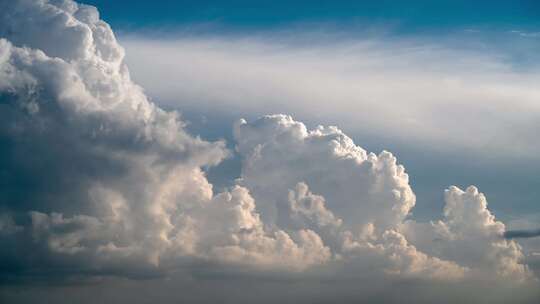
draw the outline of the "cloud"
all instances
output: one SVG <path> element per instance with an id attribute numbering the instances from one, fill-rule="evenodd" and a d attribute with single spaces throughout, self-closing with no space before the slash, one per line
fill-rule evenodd
<path id="1" fill-rule="evenodd" d="M 261 202 L 261 215 L 273 221 L 279 220 L 280 214 L 286 213 L 287 201 L 283 194 L 298 183 L 303 182 L 314 192 L 323 196 L 327 203 L 331 203 L 335 214 L 346 222 L 354 222 L 354 229 L 371 223 L 383 230 L 395 227 L 404 219 L 415 203 L 415 197 L 408 183 L 408 177 L 402 166 L 396 163 L 396 159 L 390 152 L 383 152 L 379 155 L 372 154 L 355 145 L 353 141 L 336 127 L 319 127 L 309 132 L 304 124 L 293 120 L 290 116 L 275 115 L 264 117 L 250 124 L 242 120 L 236 124 L 234 133 L 238 149 L 244 160 L 242 167 L 242 180 L 239 182 L 249 188 L 256 200 Z M 356 208 L 359 204 L 363 208 Z"/>
<path id="2" fill-rule="evenodd" d="M 323 196 L 315 195 L 309 191 L 308 187 L 305 183 L 301 182 L 296 185 L 295 190 L 289 190 L 289 200 L 291 211 L 291 217 L 312 222 L 317 226 L 333 226 L 338 227 L 342 224 L 342 220 L 336 218 L 336 216 L 329 210 L 325 206 L 325 200 Z"/>
<path id="3" fill-rule="evenodd" d="M 180 257 L 231 261 L 258 266 L 275 263 L 278 256 L 290 257 L 290 265 L 299 268 L 326 260 L 328 251 L 313 232 L 303 230 L 292 236 L 280 230 L 266 231 L 259 220 L 248 192 L 239 188 L 215 196 L 201 168 L 215 165 L 229 154 L 222 142 L 207 142 L 187 134 L 177 112 L 165 112 L 148 100 L 141 88 L 132 82 L 123 60 L 124 51 L 117 43 L 109 26 L 100 20 L 95 8 L 68 1 L 52 2 L 15 1 L 3 4 L 1 16 L 2 28 L 0 75 L 2 118 L 1 138 L 6 152 L 1 161 L 6 173 L 2 187 L 1 205 L 17 215 L 28 213 L 29 219 L 24 229 L 9 234 L 15 241 L 40 251 L 45 257 L 43 262 L 27 260 L 28 256 L 21 252 L 16 252 L 2 263 L 8 264 L 15 261 L 31 273 L 34 267 L 55 268 L 70 264 L 69 273 L 109 273 L 145 275 L 149 273 L 161 273 L 167 265 Z M 1 230 L 14 231 L 12 221 L 6 221 Z"/>
<path id="4" fill-rule="evenodd" d="M 340 128 L 319 126 L 311 130 L 288 115 L 267 115 L 250 122 L 241 118 L 234 126 L 235 152 L 228 150 L 223 141 L 211 142 L 189 135 L 178 112 L 164 110 L 149 100 L 141 88 L 132 81 L 124 60 L 124 52 L 109 26 L 101 20 L 95 8 L 70 1 L 30 1 L 21 0 L 0 3 L 0 160 L 0 247 L 9 249 L 0 251 L 0 282 L 6 285 L 32 285 L 36 282 L 58 280 L 60 286 L 94 280 L 101 289 L 108 280 L 121 285 L 124 278 L 153 280 L 173 278 L 186 286 L 205 275 L 223 281 L 234 278 L 268 281 L 298 280 L 347 282 L 347 296 L 361 281 L 364 300 L 374 296 L 370 287 L 402 281 L 429 287 L 433 284 L 460 284 L 492 281 L 508 288 L 523 288 L 536 282 L 526 265 L 519 245 L 514 241 L 500 238 L 507 228 L 488 211 L 486 198 L 473 186 L 464 191 L 452 186 L 447 190 L 443 220 L 426 223 L 407 220 L 416 201 L 406 170 L 390 152 L 370 153 L 358 146 Z M 207 169 L 215 165 L 236 152 L 243 159 L 241 176 L 232 187 L 216 193 L 206 176 Z M 23 300 L 26 295 L 16 295 L 16 289 L 1 288 L 0 292 L 8 298 Z M 175 290 L 178 298 L 190 298 L 191 294 L 184 295 Z M 437 246 L 428 245 L 432 239 L 438 239 Z M 313 293 L 308 286 L 304 300 Z"/>
<path id="5" fill-rule="evenodd" d="M 488 211 L 486 198 L 472 185 L 465 192 L 456 187 L 450 187 L 445 193 L 444 220 L 430 223 L 421 223 L 411 220 L 405 221 L 415 203 L 415 197 L 409 185 L 405 170 L 391 153 L 384 151 L 378 156 L 363 150 L 337 128 L 319 126 L 313 130 L 283 114 L 264 117 L 251 123 L 241 120 L 235 125 L 235 138 L 238 143 L 238 150 L 243 159 L 242 174 L 239 183 L 249 189 L 256 201 L 261 203 L 261 216 L 281 227 L 294 226 L 289 219 L 290 207 L 296 217 L 299 212 L 316 224 L 314 230 L 322 235 L 324 241 L 337 247 L 340 254 L 347 254 L 359 250 L 359 255 L 377 254 L 393 256 L 387 262 L 387 271 L 410 274 L 421 274 L 426 270 L 434 271 L 424 275 L 436 277 L 443 273 L 446 278 L 465 276 L 466 272 L 481 276 L 494 272 L 496 276 L 511 277 L 526 281 L 532 275 L 522 262 L 523 256 L 517 242 L 500 239 L 506 227 Z M 324 232 L 321 218 L 332 219 L 339 232 Z M 312 201 L 300 210 L 298 201 L 306 196 Z M 287 187 L 298 183 L 296 192 L 289 192 L 289 202 L 286 198 Z M 396 258 L 405 264 L 398 266 L 393 264 Z M 411 245 L 407 240 L 407 234 L 413 241 Z M 316 196 L 308 192 L 307 186 Z M 437 268 L 443 269 L 437 274 Z"/>
<path id="6" fill-rule="evenodd" d="M 511 231 L 507 231 L 504 233 L 504 237 L 508 239 L 519 238 L 532 238 L 540 236 L 540 230 L 509 230 Z"/>
<path id="7" fill-rule="evenodd" d="M 314 124 L 323 122 L 333 124 L 339 122 L 339 126 L 361 138 L 374 138 L 379 142 L 400 142 L 438 153 L 453 151 L 466 151 L 483 159 L 524 160 L 536 160 L 540 149 L 534 133 L 540 113 L 536 105 L 539 95 L 536 84 L 540 75 L 536 65 L 518 62 L 529 57 L 525 55 L 496 50 L 502 49 L 477 38 L 465 44 L 467 37 L 453 37 L 448 39 L 379 37 L 359 34 L 347 35 L 332 32 L 308 33 L 293 31 L 213 36 L 181 34 L 168 36 L 158 33 L 125 35 L 120 38 L 128 50 L 127 59 L 137 81 L 143 84 L 149 93 L 164 105 L 199 111 L 214 111 L 224 113 L 240 113 L 248 117 L 255 117 L 269 113 L 291 113 Z M 497 42 L 509 38 L 504 36 L 494 38 Z M 507 44 L 518 44 L 511 40 Z M 460 48 L 455 45 L 468 45 Z"/>
<path id="8" fill-rule="evenodd" d="M 532 275 L 527 267 L 522 263 L 524 257 L 521 251 L 521 246 L 512 240 L 506 240 L 500 237 L 505 233 L 505 225 L 496 219 L 487 208 L 487 202 L 485 196 L 477 190 L 475 186 L 470 186 L 464 191 L 456 187 L 451 187 L 445 191 L 445 198 L 444 219 L 427 223 L 405 222 L 404 233 L 413 240 L 421 250 L 450 260 L 459 261 L 461 265 L 470 267 L 474 265 L 477 271 L 485 273 L 521 280 L 526 279 Z"/>

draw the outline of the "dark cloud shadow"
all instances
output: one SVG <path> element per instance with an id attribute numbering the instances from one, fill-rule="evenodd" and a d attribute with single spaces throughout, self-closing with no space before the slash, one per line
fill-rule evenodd
<path id="1" fill-rule="evenodd" d="M 503 234 L 506 239 L 523 238 L 529 238 L 540 237 L 540 229 L 537 229 L 533 230 L 513 230 L 507 231 Z"/>

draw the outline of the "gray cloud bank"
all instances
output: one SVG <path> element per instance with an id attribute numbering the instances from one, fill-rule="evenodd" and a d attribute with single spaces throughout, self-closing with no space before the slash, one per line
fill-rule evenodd
<path id="1" fill-rule="evenodd" d="M 540 229 L 535 229 L 537 230 L 513 230 L 507 231 L 504 233 L 504 237 L 509 239 L 516 238 L 530 238 L 539 237 L 540 235 Z"/>
<path id="2" fill-rule="evenodd" d="M 80 300 L 82 294 L 105 290 L 113 300 L 111 286 L 134 296 L 121 301 L 145 302 L 149 296 L 168 302 L 184 300 L 212 301 L 212 292 L 201 287 L 215 288 L 234 302 L 250 302 L 254 297 L 237 293 L 251 285 L 273 300 L 273 290 L 286 291 L 281 301 L 331 302 L 335 300 L 399 302 L 403 297 L 389 290 L 400 283 L 411 299 L 447 297 L 449 304 L 463 295 L 470 302 L 494 300 L 469 286 L 500 286 L 498 300 L 516 299 L 524 302 L 538 299 L 534 287 L 538 281 L 525 262 L 519 243 L 500 238 L 507 228 L 488 210 L 486 197 L 473 185 L 464 190 L 451 186 L 445 191 L 443 216 L 437 220 L 421 223 L 408 219 L 416 199 L 405 169 L 390 152 L 368 153 L 338 128 L 321 126 L 311 129 L 287 115 L 267 115 L 254 121 L 238 120 L 234 126 L 235 152 L 227 149 L 222 141 L 210 142 L 188 134 L 179 113 L 163 110 L 148 99 L 141 88 L 132 82 L 124 58 L 124 52 L 109 26 L 99 18 L 97 9 L 68 0 L 0 1 L 0 229 L 0 296 L 11 302 L 30 302 L 38 298 L 66 302 Z M 234 153 L 242 157 L 242 173 L 234 186 L 217 193 L 206 177 L 206 171 Z M 300 292 L 284 287 L 286 282 L 301 282 Z M 327 282 L 324 295 L 314 291 L 321 282 Z M 330 290 L 342 290 L 343 294 L 329 298 Z"/>

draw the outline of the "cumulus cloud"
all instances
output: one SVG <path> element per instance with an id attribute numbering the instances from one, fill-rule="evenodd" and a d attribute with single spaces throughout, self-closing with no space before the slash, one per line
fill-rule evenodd
<path id="1" fill-rule="evenodd" d="M 265 231 L 254 210 L 254 204 L 247 191 L 240 188 L 215 196 L 201 168 L 215 165 L 228 155 L 223 142 L 207 142 L 187 134 L 177 112 L 165 112 L 148 100 L 141 88 L 134 84 L 123 61 L 124 51 L 118 44 L 109 26 L 101 20 L 95 8 L 68 1 L 15 1 L 2 3 L 0 54 L 0 86 L 2 90 L 2 141 L 7 149 L 1 161 L 8 174 L 2 184 L 2 206 L 14 212 L 28 213 L 30 225 L 13 235 L 15 224 L 10 220 L 3 220 L 2 231 L 12 232 L 13 238 L 28 238 L 30 246 L 39 248 L 52 259 L 46 264 L 64 263 L 55 256 L 60 255 L 73 266 L 73 272 L 112 272 L 161 271 L 160 265 L 181 256 L 230 260 L 252 264 L 268 264 L 280 257 L 290 257 L 296 267 L 324 261 L 329 254 L 316 235 L 309 231 L 300 231 L 293 237 L 281 230 Z M 17 253 L 11 259 L 26 259 L 25 254 Z"/>
<path id="2" fill-rule="evenodd" d="M 342 223 L 342 219 L 337 219 L 333 213 L 325 207 L 325 200 L 323 196 L 315 195 L 309 191 L 308 187 L 305 183 L 301 182 L 296 185 L 295 190 L 290 190 L 288 195 L 291 211 L 291 217 L 312 222 L 316 225 L 321 227 L 328 226 L 332 226 L 339 227 Z"/>
<path id="3" fill-rule="evenodd" d="M 311 130 L 288 115 L 268 115 L 254 121 L 239 120 L 233 127 L 236 152 L 242 159 L 242 175 L 231 188 L 216 193 L 206 177 L 206 169 L 218 164 L 231 154 L 223 141 L 209 142 L 189 134 L 179 114 L 157 107 L 132 80 L 124 61 L 124 53 L 109 26 L 101 20 L 96 9 L 70 0 L 32 1 L 21 0 L 0 3 L 0 173 L 0 246 L 10 249 L 0 252 L 1 283 L 54 277 L 64 279 L 110 276 L 136 278 L 177 275 L 186 269 L 195 277 L 206 269 L 221 270 L 228 276 L 237 273 L 263 275 L 275 272 L 288 277 L 355 279 L 362 277 L 382 280 L 433 280 L 439 282 L 466 282 L 473 279 L 530 282 L 535 280 L 523 261 L 522 249 L 515 241 L 502 238 L 507 228 L 488 211 L 485 197 L 473 186 L 464 191 L 452 186 L 447 190 L 443 220 L 425 223 L 408 220 L 416 200 L 405 169 L 390 152 L 368 153 L 336 127 L 319 126 Z"/>
<path id="4" fill-rule="evenodd" d="M 477 190 L 474 186 L 470 186 L 464 191 L 456 187 L 451 187 L 445 191 L 445 198 L 444 219 L 427 224 L 411 222 L 406 222 L 404 231 L 408 231 L 411 238 L 416 240 L 419 248 L 425 251 L 447 259 L 458 261 L 463 265 L 476 268 L 480 272 L 521 280 L 527 279 L 532 276 L 527 266 L 523 264 L 523 256 L 520 245 L 513 241 L 502 238 L 506 228 L 504 224 L 496 219 L 487 208 L 487 202 L 485 196 Z"/>
<path id="5" fill-rule="evenodd" d="M 496 275 L 526 280 L 532 276 L 523 261 L 520 245 L 502 238 L 505 230 L 504 224 L 496 220 L 487 208 L 486 198 L 472 185 L 465 192 L 453 186 L 445 192 L 444 220 L 430 223 L 418 223 L 412 220 L 404 221 L 415 203 L 415 197 L 408 183 L 408 175 L 392 154 L 385 151 L 379 155 L 369 154 L 355 144 L 341 131 L 334 127 L 321 127 L 308 131 L 304 125 L 285 115 L 275 115 L 262 118 L 250 124 L 242 120 L 235 126 L 235 138 L 244 160 L 240 183 L 250 189 L 253 196 L 261 205 L 261 215 L 279 226 L 295 225 L 288 223 L 289 208 L 295 216 L 301 215 L 321 228 L 328 222 L 339 228 L 338 233 L 330 234 L 321 230 L 321 234 L 327 243 L 342 247 L 336 250 L 341 254 L 347 254 L 356 250 L 362 255 L 377 254 L 392 256 L 387 262 L 389 272 L 399 260 L 397 273 L 420 274 L 450 278 L 464 276 L 468 274 L 482 276 L 492 272 Z M 290 191 L 286 200 L 287 185 L 297 184 L 296 191 Z M 406 240 L 407 234 L 413 240 L 412 245 Z M 316 195 L 309 193 L 307 184 Z"/>
<path id="6" fill-rule="evenodd" d="M 303 182 L 315 193 L 322 195 L 326 201 L 332 203 L 334 213 L 355 229 L 372 223 L 379 229 L 384 230 L 395 227 L 403 220 L 415 204 L 415 197 L 408 183 L 408 178 L 403 166 L 397 164 L 396 159 L 391 153 L 385 151 L 378 155 L 370 153 L 355 145 L 353 141 L 336 127 L 319 127 L 309 132 L 304 124 L 293 120 L 290 116 L 275 115 L 264 117 L 250 124 L 241 120 L 235 125 L 235 137 L 239 152 L 243 158 L 241 184 L 250 189 L 256 200 L 261 202 L 261 215 L 271 221 L 279 221 L 287 211 L 287 197 L 283 196 L 289 189 L 298 183 Z M 363 208 L 356 208 L 359 204 Z"/>

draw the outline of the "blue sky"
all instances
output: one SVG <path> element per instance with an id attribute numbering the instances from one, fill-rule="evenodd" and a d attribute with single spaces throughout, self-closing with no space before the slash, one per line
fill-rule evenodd
<path id="1" fill-rule="evenodd" d="M 226 26 L 239 30 L 252 30 L 284 26 L 300 23 L 328 23 L 340 26 L 359 24 L 389 24 L 404 32 L 450 30 L 469 28 L 510 29 L 533 30 L 540 27 L 540 2 L 532 0 L 505 1 L 427 0 L 405 1 L 254 1 L 175 1 L 168 0 L 159 1 L 159 5 L 152 1 L 121 1 L 89 0 L 85 2 L 100 7 L 102 17 L 117 29 L 126 28 L 137 28 L 150 26 L 181 25 L 201 23 L 212 23 Z"/>

